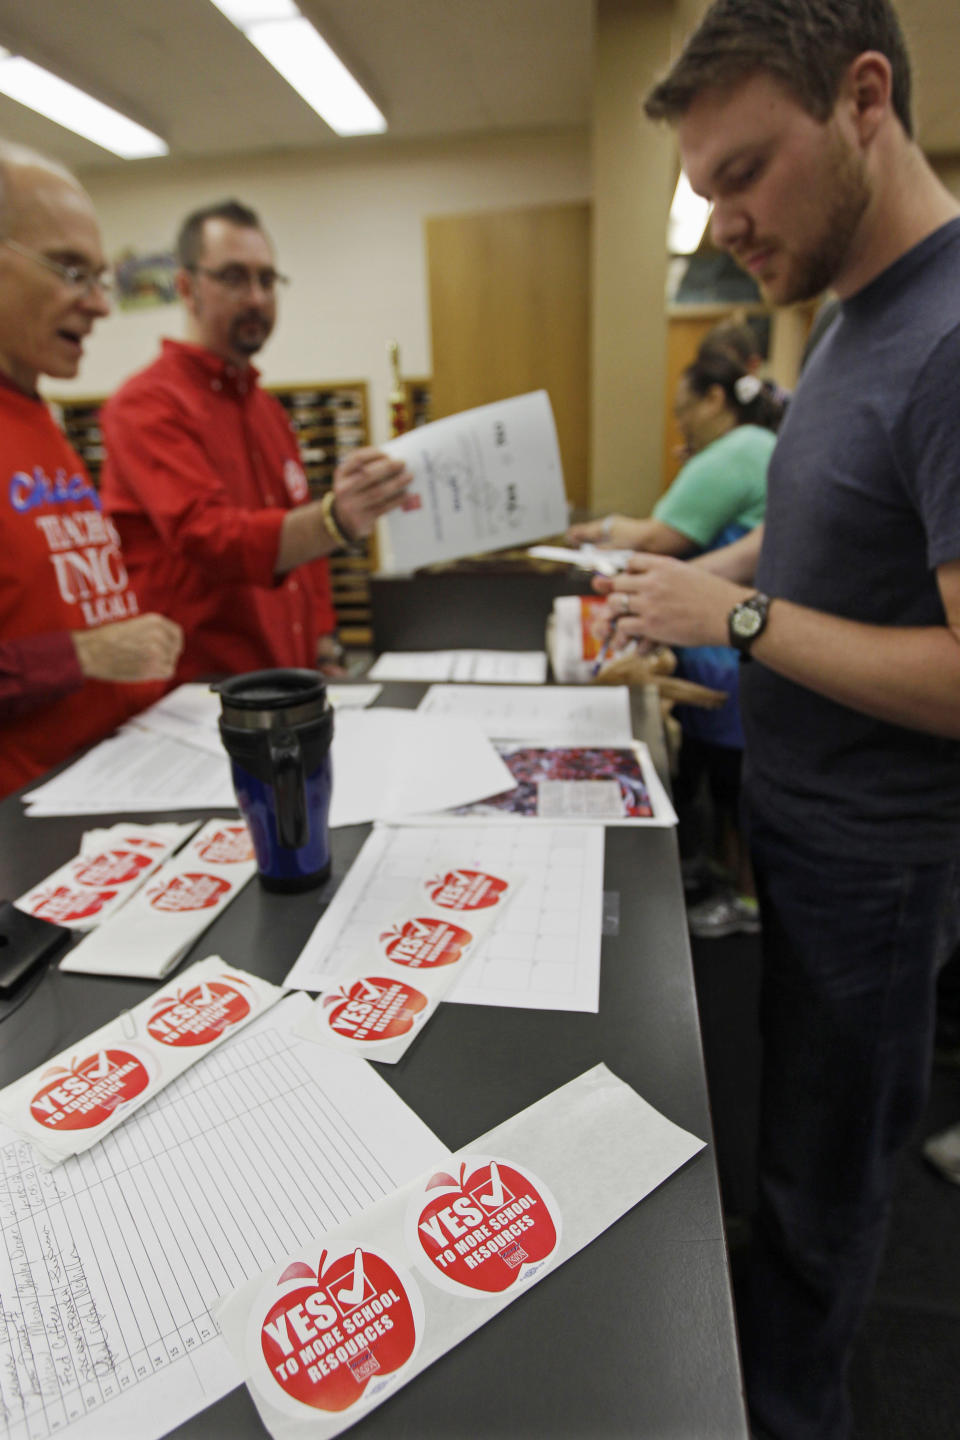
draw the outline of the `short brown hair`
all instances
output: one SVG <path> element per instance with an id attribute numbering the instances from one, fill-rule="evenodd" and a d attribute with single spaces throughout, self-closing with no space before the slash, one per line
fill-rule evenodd
<path id="1" fill-rule="evenodd" d="M 826 122 L 835 106 L 844 71 L 858 55 L 870 49 L 884 54 L 892 66 L 892 106 L 907 136 L 913 136 L 910 62 L 899 20 L 889 0 L 715 0 L 669 73 L 652 88 L 643 104 L 649 118 L 676 121 L 703 90 L 732 86 L 760 72 L 780 82 L 815 120 Z"/>
<path id="2" fill-rule="evenodd" d="M 253 209 L 234 199 L 228 199 L 196 210 L 186 217 L 180 229 L 176 242 L 177 260 L 181 267 L 188 270 L 193 269 L 198 265 L 203 248 L 203 229 L 208 220 L 221 219 L 241 228 L 263 230 L 258 215 Z"/>

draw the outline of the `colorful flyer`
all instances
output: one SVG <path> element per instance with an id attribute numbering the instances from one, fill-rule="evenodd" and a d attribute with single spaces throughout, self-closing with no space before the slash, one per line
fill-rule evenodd
<path id="1" fill-rule="evenodd" d="M 270 1008 L 284 991 L 253 975 L 227 966 L 219 956 L 212 956 L 195 964 L 156 994 L 0 1092 L 0 1118 L 32 1144 L 46 1160 L 56 1163 L 89 1149 L 194 1062 Z"/>
<path id="2" fill-rule="evenodd" d="M 342 1432 L 600 1234 L 701 1150 L 704 1143 L 670 1122 L 600 1064 L 455 1154 L 451 1166 L 407 1185 L 298 1250 L 223 1301 L 217 1313 L 221 1331 L 242 1372 L 264 1424 L 276 1440 L 325 1440 Z"/>
<path id="3" fill-rule="evenodd" d="M 174 857 L 161 866 L 118 914 L 70 950 L 60 965 L 62 970 L 158 979 L 163 977 L 255 873 L 256 867 L 250 835 L 243 821 L 218 819 L 207 822 Z"/>
<path id="4" fill-rule="evenodd" d="M 16 901 L 17 907 L 35 916 L 81 931 L 93 930 L 116 912 L 197 827 L 198 821 L 185 824 L 165 823 L 146 825 L 123 823 L 87 832 L 82 837 L 80 853 Z"/>
<path id="5" fill-rule="evenodd" d="M 627 745 L 546 745 L 533 742 L 521 744 L 498 741 L 494 746 L 516 783 L 512 788 L 478 801 L 443 812 L 405 817 L 404 824 L 454 825 L 467 822 L 507 823 L 519 820 L 577 825 L 590 824 L 667 827 L 677 824 L 676 814 L 652 762 L 648 747 L 640 741 Z"/>
<path id="6" fill-rule="evenodd" d="M 370 929 L 348 967 L 326 986 L 298 1034 L 372 1060 L 397 1062 L 463 971 L 482 939 L 520 886 L 520 877 L 452 864 L 432 867 L 412 887 L 390 923 Z"/>

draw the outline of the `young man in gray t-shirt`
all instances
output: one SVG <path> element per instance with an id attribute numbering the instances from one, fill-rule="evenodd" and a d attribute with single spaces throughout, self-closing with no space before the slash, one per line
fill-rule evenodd
<path id="1" fill-rule="evenodd" d="M 681 644 L 733 643 L 750 660 L 740 683 L 746 742 L 746 814 L 762 918 L 764 972 L 761 1011 L 764 1046 L 759 1153 L 759 1205 L 749 1280 L 739 1305 L 748 1398 L 756 1434 L 783 1440 L 845 1440 L 851 1429 L 844 1374 L 879 1261 L 896 1157 L 923 1106 L 929 1062 L 935 965 L 951 926 L 960 833 L 960 456 L 956 396 L 960 341 L 960 207 L 937 180 L 912 138 L 909 65 L 895 14 L 886 0 L 716 0 L 674 67 L 647 99 L 648 114 L 675 123 L 684 167 L 695 189 L 713 201 L 713 238 L 756 277 L 767 299 L 780 305 L 811 298 L 830 284 L 842 302 L 840 316 L 801 378 L 771 462 L 766 530 L 691 564 L 638 555 L 630 574 L 602 583 L 622 634 Z"/>

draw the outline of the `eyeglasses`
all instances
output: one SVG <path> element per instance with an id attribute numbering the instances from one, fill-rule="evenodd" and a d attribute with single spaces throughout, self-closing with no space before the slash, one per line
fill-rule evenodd
<path id="1" fill-rule="evenodd" d="M 253 289 L 256 284 L 267 294 L 273 294 L 278 286 L 285 286 L 290 283 L 288 277 L 271 268 L 252 270 L 238 264 L 229 264 L 217 270 L 198 265 L 185 266 L 191 273 L 201 274 L 219 284 L 229 291 L 236 294 Z"/>
<path id="2" fill-rule="evenodd" d="M 109 298 L 115 286 L 113 276 L 102 270 L 94 270 L 87 266 L 63 264 L 10 238 L 3 238 L 0 243 L 40 265 L 56 275 L 67 285 L 78 291 L 79 295 L 85 298 L 98 289 Z"/>

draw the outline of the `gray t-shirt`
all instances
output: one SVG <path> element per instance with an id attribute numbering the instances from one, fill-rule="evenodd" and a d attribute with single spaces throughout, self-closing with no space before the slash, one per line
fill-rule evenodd
<path id="1" fill-rule="evenodd" d="M 844 304 L 839 318 L 815 352 L 788 409 L 769 470 L 766 527 L 756 582 L 760 590 L 824 612 L 884 626 L 930 626 L 946 622 L 934 568 L 960 557 L 960 219 L 941 227 Z M 960 854 L 960 743 L 878 721 L 783 679 L 756 661 L 741 670 L 741 699 L 746 741 L 746 783 L 757 810 L 819 850 L 851 856 L 924 863 Z"/>

